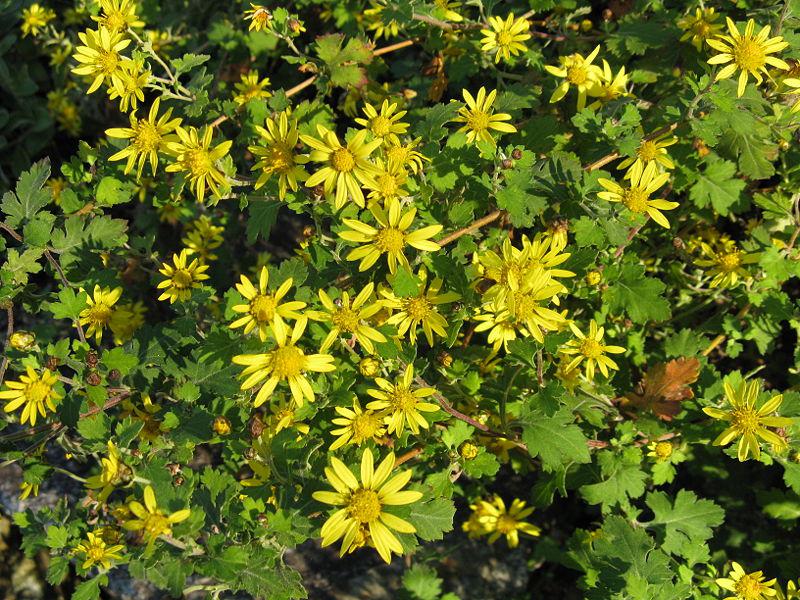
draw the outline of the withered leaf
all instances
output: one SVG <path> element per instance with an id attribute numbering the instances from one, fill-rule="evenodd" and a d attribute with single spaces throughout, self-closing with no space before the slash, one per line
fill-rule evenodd
<path id="1" fill-rule="evenodd" d="M 700 370 L 700 363 L 695 357 L 674 359 L 666 363 L 657 363 L 647 370 L 637 388 L 622 399 L 623 405 L 631 405 L 639 409 L 653 411 L 659 418 L 668 421 L 680 412 L 680 403 L 695 396 L 690 385 L 696 381 Z"/>

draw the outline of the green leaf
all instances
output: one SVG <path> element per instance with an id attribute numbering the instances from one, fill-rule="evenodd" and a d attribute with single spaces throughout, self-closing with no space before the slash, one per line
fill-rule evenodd
<path id="1" fill-rule="evenodd" d="M 112 249 L 124 245 L 127 241 L 127 222 L 121 219 L 114 219 L 105 215 L 98 217 L 93 217 L 86 228 L 84 233 L 92 240 L 105 249 Z"/>
<path id="2" fill-rule="evenodd" d="M 415 564 L 403 574 L 402 580 L 404 589 L 408 591 L 412 596 L 418 600 L 437 600 L 441 593 L 442 579 L 438 577 L 436 571 L 430 566 L 419 564 Z"/>
<path id="3" fill-rule="evenodd" d="M 68 558 L 64 556 L 50 555 L 46 578 L 49 584 L 56 586 L 62 583 L 69 573 L 70 562 Z"/>
<path id="4" fill-rule="evenodd" d="M 179 77 L 181 74 L 186 73 L 210 60 L 210 55 L 186 53 L 180 58 L 172 59 L 170 62 L 174 70 L 175 77 Z"/>
<path id="5" fill-rule="evenodd" d="M 7 215 L 6 223 L 11 227 L 16 227 L 24 220 L 29 220 L 42 208 L 51 202 L 52 198 L 49 190 L 42 189 L 50 175 L 50 163 L 48 158 L 33 164 L 29 170 L 21 174 L 16 186 L 16 194 L 12 192 L 6 192 L 0 204 L 0 210 Z"/>
<path id="6" fill-rule="evenodd" d="M 345 36 L 341 34 L 329 34 L 318 37 L 315 43 L 315 48 L 318 56 L 325 64 L 329 71 L 330 81 L 334 86 L 345 87 L 353 86 L 359 87 L 367 83 L 366 71 L 360 66 L 370 63 L 372 59 L 372 51 L 365 43 L 357 39 L 351 39 L 343 46 Z"/>
<path id="7" fill-rule="evenodd" d="M 641 469 L 641 449 L 634 447 L 628 447 L 620 453 L 610 450 L 603 451 L 598 455 L 597 462 L 601 470 L 601 481 L 597 483 L 584 485 L 579 490 L 589 504 L 601 504 L 603 512 L 607 512 L 616 504 L 626 505 L 629 499 L 639 498 L 644 493 L 647 474 Z"/>
<path id="8" fill-rule="evenodd" d="M 763 140 L 746 127 L 731 127 L 723 134 L 721 142 L 738 158 L 739 168 L 742 173 L 753 179 L 765 179 L 771 177 L 776 171 L 771 161 L 777 156 L 777 147 Z"/>
<path id="9" fill-rule="evenodd" d="M 116 369 L 124 376 L 131 372 L 133 368 L 137 366 L 139 360 L 136 356 L 129 354 L 122 348 L 117 347 L 110 350 L 103 351 L 102 362 L 109 370 Z"/>
<path id="10" fill-rule="evenodd" d="M 97 415 L 86 418 L 82 418 L 78 421 L 77 430 L 84 439 L 92 441 L 99 440 L 107 441 L 110 431 L 110 419 L 103 413 L 98 413 Z"/>
<path id="11" fill-rule="evenodd" d="M 6 256 L 7 262 L 2 265 L 2 281 L 9 281 L 14 284 L 19 285 L 27 285 L 30 274 L 38 273 L 42 270 L 42 266 L 38 261 L 42 256 L 44 251 L 40 248 L 27 248 L 21 255 L 17 249 L 9 249 Z"/>
<path id="12" fill-rule="evenodd" d="M 407 520 L 415 526 L 417 536 L 421 539 L 427 541 L 442 540 L 444 533 L 453 530 L 453 518 L 455 514 L 455 507 L 452 501 L 444 498 L 436 498 L 425 502 L 413 504 Z"/>
<path id="13" fill-rule="evenodd" d="M 603 297 L 611 313 L 626 312 L 634 323 L 643 323 L 649 320 L 662 321 L 670 316 L 669 302 L 661 296 L 667 286 L 657 279 L 645 277 L 645 268 L 640 264 L 625 264 L 619 271 L 616 267 L 608 269 L 607 278 L 609 286 L 603 293 Z"/>
<path id="14" fill-rule="evenodd" d="M 649 493 L 645 501 L 655 515 L 652 521 L 647 524 L 648 528 L 655 528 L 664 533 L 664 540 L 661 547 L 664 551 L 676 555 L 683 555 L 686 548 L 694 547 L 704 544 L 713 534 L 712 528 L 722 524 L 724 517 L 724 511 L 711 500 L 699 499 L 693 492 L 686 490 L 680 490 L 675 498 L 673 503 L 667 494 L 659 491 Z"/>
<path id="15" fill-rule="evenodd" d="M 25 242 L 31 246 L 44 247 L 49 243 L 54 222 L 56 218 L 51 212 L 44 211 L 37 214 L 27 223 L 23 226 L 23 237 Z"/>
<path id="16" fill-rule="evenodd" d="M 256 202 L 251 202 L 248 206 L 249 217 L 247 221 L 246 231 L 247 241 L 250 244 L 254 243 L 259 236 L 265 240 L 268 240 L 272 227 L 275 225 L 280 207 L 280 203 L 276 201 L 258 201 Z"/>
<path id="17" fill-rule="evenodd" d="M 67 528 L 62 526 L 50 525 L 47 529 L 47 536 L 45 542 L 48 547 L 52 549 L 56 549 L 65 547 L 68 541 L 69 535 Z"/>
<path id="18" fill-rule="evenodd" d="M 78 318 L 80 312 L 87 307 L 87 301 L 88 295 L 84 291 L 77 292 L 71 288 L 61 288 L 58 293 L 59 302 L 52 302 L 48 304 L 48 309 L 56 319 L 73 319 Z"/>
<path id="19" fill-rule="evenodd" d="M 722 160 L 717 160 L 710 163 L 704 172 L 693 171 L 692 176 L 695 182 L 690 189 L 690 198 L 698 207 L 703 208 L 710 204 L 720 215 L 727 215 L 730 208 L 738 203 L 742 197 L 742 192 L 746 185 L 744 181 L 735 177 L 736 167 L 733 162 Z"/>
<path id="20" fill-rule="evenodd" d="M 419 292 L 419 288 L 421 284 L 420 279 L 411 272 L 408 268 L 401 266 L 390 280 L 394 294 L 399 297 L 407 297 L 416 296 Z"/>
<path id="21" fill-rule="evenodd" d="M 523 419 L 522 441 L 526 444 L 532 457 L 540 456 L 544 470 L 553 470 L 568 462 L 583 463 L 591 462 L 586 439 L 580 427 L 574 424 L 574 417 L 571 411 L 566 408 L 551 416 L 546 416 L 543 412 L 533 411 Z"/>
<path id="22" fill-rule="evenodd" d="M 72 595 L 71 600 L 97 600 L 100 596 L 100 585 L 107 585 L 108 579 L 106 575 L 99 575 L 91 579 L 84 581 L 77 585 Z"/>
<path id="23" fill-rule="evenodd" d="M 97 187 L 95 194 L 95 201 L 98 206 L 112 206 L 116 204 L 127 203 L 130 199 L 133 192 L 133 186 L 129 183 L 121 181 L 113 177 L 103 177 Z"/>

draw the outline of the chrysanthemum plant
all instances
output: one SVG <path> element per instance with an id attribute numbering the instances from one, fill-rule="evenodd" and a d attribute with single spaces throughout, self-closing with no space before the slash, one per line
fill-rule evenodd
<path id="1" fill-rule="evenodd" d="M 48 554 L 46 583 L 94 600 L 115 577 L 145 578 L 166 594 L 204 593 L 209 597 L 305 598 L 304 575 L 286 553 L 326 553 L 329 570 L 365 571 L 393 561 L 406 572 L 389 595 L 420 600 L 485 598 L 457 581 L 475 572 L 476 555 L 527 564 L 524 586 L 503 598 L 752 599 L 793 597 L 800 572 L 800 403 L 797 342 L 800 329 L 799 8 L 796 2 L 628 3 L 297 0 L 289 3 L 199 2 L 77 1 L 73 4 L 16 2 L 18 49 L 37 80 L 36 102 L 47 107 L 40 144 L 27 147 L 23 173 L 18 152 L 1 156 L 0 301 L 6 330 L 0 374 L 0 477 L 19 484 L 19 498 L 0 505 L 23 535 L 24 552 Z M 0 117 L 1 141 L 11 150 L 27 117 L 16 108 Z"/>

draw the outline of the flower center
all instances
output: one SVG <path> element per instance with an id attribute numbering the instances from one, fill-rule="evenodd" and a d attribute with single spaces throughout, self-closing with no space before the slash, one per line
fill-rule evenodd
<path id="1" fill-rule="evenodd" d="M 386 155 L 389 162 L 393 162 L 404 165 L 408 159 L 410 152 L 406 147 L 402 146 L 392 146 L 386 151 Z"/>
<path id="2" fill-rule="evenodd" d="M 170 528 L 169 521 L 164 515 L 159 512 L 147 514 L 144 520 L 144 530 L 149 537 L 156 537 L 169 530 Z"/>
<path id="3" fill-rule="evenodd" d="M 706 38 L 709 34 L 711 29 L 711 25 L 705 21 L 699 21 L 694 25 L 694 30 L 695 34 L 699 37 Z"/>
<path id="4" fill-rule="evenodd" d="M 287 379 L 296 377 L 300 375 L 305 365 L 305 354 L 298 348 L 292 345 L 288 346 L 280 347 L 273 351 L 273 372 L 275 376 L 281 379 Z"/>
<path id="5" fill-rule="evenodd" d="M 277 304 L 273 296 L 269 295 L 257 295 L 250 303 L 250 314 L 260 323 L 270 322 L 274 319 L 276 310 Z"/>
<path id="6" fill-rule="evenodd" d="M 112 308 L 102 302 L 94 304 L 89 310 L 88 315 L 89 322 L 99 325 L 104 325 L 108 323 L 112 314 Z"/>
<path id="7" fill-rule="evenodd" d="M 135 134 L 135 145 L 140 152 L 150 152 L 158 149 L 162 139 L 162 137 L 157 128 L 154 124 L 146 120 L 142 119 L 138 123 Z"/>
<path id="8" fill-rule="evenodd" d="M 644 188 L 634 187 L 624 191 L 622 200 L 624 205 L 633 212 L 638 213 L 642 213 L 647 212 L 649 195 Z"/>
<path id="9" fill-rule="evenodd" d="M 651 141 L 644 141 L 640 146 L 637 152 L 638 157 L 643 161 L 648 162 L 655 160 L 659 153 L 659 150 L 655 142 Z"/>
<path id="10" fill-rule="evenodd" d="M 363 524 L 367 524 L 376 521 L 380 516 L 382 507 L 381 503 L 376 492 L 368 489 L 359 489 L 350 496 L 348 508 L 351 517 Z"/>
<path id="11" fill-rule="evenodd" d="M 513 314 L 518 320 L 525 321 L 534 317 L 539 306 L 535 299 L 531 295 L 522 293 L 515 293 L 513 297 Z"/>
<path id="12" fill-rule="evenodd" d="M 498 532 L 505 534 L 515 531 L 517 528 L 517 522 L 514 518 L 504 514 L 499 516 L 495 527 Z"/>
<path id="13" fill-rule="evenodd" d="M 92 545 L 86 553 L 88 558 L 89 558 L 95 562 L 98 562 L 105 557 L 105 550 L 102 546 L 98 545 Z"/>
<path id="14" fill-rule="evenodd" d="M 265 170 L 272 172 L 276 172 L 281 173 L 289 171 L 293 167 L 294 163 L 292 150 L 286 144 L 280 143 L 276 143 L 269 148 L 265 163 L 266 163 Z"/>
<path id="15" fill-rule="evenodd" d="M 414 409 L 418 401 L 408 388 L 397 386 L 396 385 L 391 396 L 391 400 L 394 410 L 407 411 Z"/>
<path id="16" fill-rule="evenodd" d="M 571 84 L 578 85 L 582 85 L 587 81 L 588 77 L 588 71 L 583 64 L 577 64 L 572 66 L 567 69 L 567 79 Z"/>
<path id="17" fill-rule="evenodd" d="M 422 320 L 426 318 L 432 311 L 431 305 L 430 301 L 423 297 L 414 297 L 412 298 L 408 298 L 403 301 L 403 309 L 411 319 Z"/>
<path id="18" fill-rule="evenodd" d="M 735 592 L 740 599 L 747 600 L 760 600 L 762 597 L 762 587 L 757 577 L 752 574 L 747 574 L 740 578 L 735 585 Z"/>
<path id="19" fill-rule="evenodd" d="M 603 353 L 601 344 L 595 340 L 590 338 L 585 338 L 580 345 L 580 351 L 583 356 L 590 359 L 595 359 L 602 355 Z"/>
<path id="20" fill-rule="evenodd" d="M 738 269 L 741 264 L 741 260 L 740 251 L 736 250 L 731 252 L 723 254 L 718 257 L 718 267 L 724 272 L 732 272 Z"/>
<path id="21" fill-rule="evenodd" d="M 186 162 L 190 170 L 195 177 L 203 176 L 211 171 L 213 167 L 208 151 L 202 148 L 187 151 Z"/>
<path id="22" fill-rule="evenodd" d="M 30 383 L 25 390 L 25 396 L 29 402 L 39 404 L 45 402 L 51 392 L 51 386 L 40 380 Z"/>
<path id="23" fill-rule="evenodd" d="M 122 30 L 126 28 L 127 23 L 124 17 L 120 11 L 114 11 L 106 17 L 104 23 L 106 27 L 110 32 L 114 33 Z"/>
<path id="24" fill-rule="evenodd" d="M 364 441 L 373 437 L 380 427 L 380 420 L 378 416 L 373 413 L 364 412 L 358 415 L 352 420 L 351 425 L 354 440 L 359 444 Z"/>
<path id="25" fill-rule="evenodd" d="M 371 129 L 375 136 L 379 137 L 383 137 L 387 135 L 391 132 L 392 121 L 388 118 L 382 115 L 379 115 L 372 119 L 371 125 Z"/>
<path id="26" fill-rule="evenodd" d="M 352 153 L 346 148 L 339 148 L 331 154 L 331 164 L 334 170 L 341 172 L 351 172 L 355 167 L 355 159 Z"/>
<path id="27" fill-rule="evenodd" d="M 101 72 L 108 76 L 115 72 L 119 64 L 119 56 L 117 52 L 109 51 L 98 49 L 99 56 L 97 60 L 97 64 Z"/>
<path id="28" fill-rule="evenodd" d="M 360 322 L 358 314 L 354 311 L 348 308 L 342 307 L 332 314 L 332 323 L 342 331 L 354 332 L 358 329 Z"/>
<path id="29" fill-rule="evenodd" d="M 746 407 L 740 407 L 732 410 L 732 418 L 731 425 L 743 434 L 751 434 L 755 432 L 759 425 L 759 419 L 757 413 L 752 408 Z"/>
<path id="30" fill-rule="evenodd" d="M 470 113 L 467 122 L 468 128 L 476 132 L 487 130 L 490 123 L 490 117 L 489 113 L 483 111 L 475 110 Z"/>
<path id="31" fill-rule="evenodd" d="M 383 173 L 377 177 L 376 181 L 378 190 L 383 197 L 395 197 L 399 188 L 395 176 L 388 173 Z"/>
<path id="32" fill-rule="evenodd" d="M 405 244 L 405 237 L 402 231 L 396 228 L 390 227 L 379 231 L 375 239 L 375 244 L 381 252 L 386 252 L 393 253 L 401 251 Z"/>
<path id="33" fill-rule="evenodd" d="M 663 441 L 657 443 L 655 447 L 655 454 L 659 459 L 664 460 L 670 457 L 673 451 L 673 446 L 671 442 L 667 441 Z"/>
<path id="34" fill-rule="evenodd" d="M 734 61 L 742 70 L 753 72 L 765 65 L 765 54 L 761 45 L 753 39 L 749 38 L 745 38 L 740 40 L 733 49 Z"/>
<path id="35" fill-rule="evenodd" d="M 192 286 L 193 280 L 192 273 L 185 269 L 177 269 L 172 276 L 172 283 L 174 288 L 181 289 L 187 289 Z"/>

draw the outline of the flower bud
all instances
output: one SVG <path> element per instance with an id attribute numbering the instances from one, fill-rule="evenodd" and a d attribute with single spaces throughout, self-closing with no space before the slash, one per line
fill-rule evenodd
<path id="1" fill-rule="evenodd" d="M 373 378 L 379 374 L 381 365 L 381 362 L 377 359 L 373 357 L 364 357 L 359 363 L 359 371 L 362 376 L 369 378 Z"/>
<path id="2" fill-rule="evenodd" d="M 95 371 L 90 371 L 86 378 L 86 383 L 90 385 L 95 386 L 99 385 L 102 381 L 100 374 Z"/>
<path id="3" fill-rule="evenodd" d="M 593 24 L 591 20 L 587 19 L 583 19 L 580 24 L 580 27 L 581 31 L 586 32 L 590 31 L 593 27 Z"/>
<path id="4" fill-rule="evenodd" d="M 13 333 L 9 339 L 9 343 L 14 350 L 27 351 L 35 344 L 35 335 L 31 332 L 19 330 Z"/>
<path id="5" fill-rule="evenodd" d="M 596 270 L 588 272 L 586 276 L 586 280 L 587 284 L 591 286 L 595 286 L 599 284 L 602 280 L 602 274 Z"/>
<path id="6" fill-rule="evenodd" d="M 519 160 L 521 159 L 523 155 L 523 151 L 519 148 L 515 148 L 511 153 L 511 157 L 515 160 Z"/>
<path id="7" fill-rule="evenodd" d="M 449 368 L 453 362 L 453 358 L 451 354 L 445 351 L 441 351 L 437 356 L 436 359 L 439 364 L 444 367 Z"/>
<path id="8" fill-rule="evenodd" d="M 212 427 L 213 431 L 218 435 L 223 436 L 229 435 L 231 431 L 231 424 L 229 420 L 225 416 L 219 415 L 214 419 Z"/>
<path id="9" fill-rule="evenodd" d="M 501 168 L 504 169 L 511 169 L 513 166 L 513 161 L 507 158 L 501 161 Z"/>
<path id="10" fill-rule="evenodd" d="M 470 460 L 474 459 L 477 455 L 479 451 L 478 447 L 474 444 L 470 442 L 465 442 L 460 445 L 458 450 L 461 457 L 466 460 Z"/>

